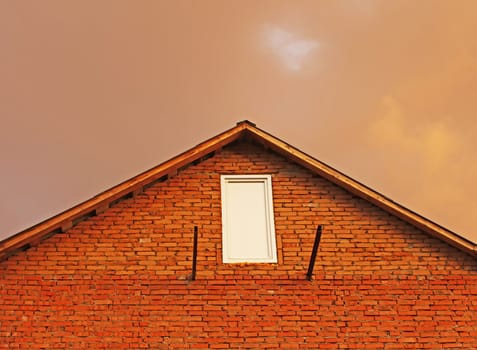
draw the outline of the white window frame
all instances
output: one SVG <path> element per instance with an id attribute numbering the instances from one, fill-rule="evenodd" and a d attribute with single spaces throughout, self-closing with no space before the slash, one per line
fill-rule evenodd
<path id="1" fill-rule="evenodd" d="M 277 253 L 275 233 L 273 204 L 272 187 L 272 179 L 271 175 L 259 174 L 261 175 L 221 175 L 222 224 L 222 255 L 224 263 L 277 263 Z M 262 211 L 265 218 L 258 218 L 259 224 L 255 233 L 265 235 L 258 238 L 260 240 L 263 247 L 258 248 L 260 251 L 260 256 L 254 257 L 237 255 L 232 257 L 231 249 L 232 241 L 237 242 L 238 237 L 232 237 L 233 234 L 237 235 L 242 228 L 232 227 L 232 221 L 238 223 L 243 222 L 241 217 L 246 214 L 237 212 L 233 213 L 231 207 L 234 205 L 229 205 L 233 200 L 230 189 L 230 184 L 243 184 L 245 187 L 247 183 L 263 183 L 263 206 L 258 203 L 253 203 L 254 207 L 259 209 L 258 216 Z M 246 246 L 254 243 L 250 234 L 247 238 L 249 242 L 243 242 Z M 234 247 L 234 251 L 244 249 L 243 247 Z M 258 228 L 259 225 L 262 229 Z M 254 225 L 253 223 L 248 225 Z"/>

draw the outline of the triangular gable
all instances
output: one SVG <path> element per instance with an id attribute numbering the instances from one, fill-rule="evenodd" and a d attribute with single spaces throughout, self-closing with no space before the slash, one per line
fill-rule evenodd
<path id="1" fill-rule="evenodd" d="M 248 121 L 242 121 L 232 128 L 157 166 L 134 177 L 80 204 L 0 242 L 0 261 L 19 250 L 23 250 L 56 233 L 65 231 L 84 219 L 102 212 L 119 200 L 132 197 L 158 181 L 163 181 L 189 165 L 211 156 L 219 149 L 242 137 L 247 137 L 269 148 L 288 159 L 293 161 L 335 184 L 364 199 L 408 223 L 437 238 L 473 256 L 477 256 L 477 245 L 472 242 L 404 207 L 366 186 L 268 133 L 256 127 L 256 125 Z"/>

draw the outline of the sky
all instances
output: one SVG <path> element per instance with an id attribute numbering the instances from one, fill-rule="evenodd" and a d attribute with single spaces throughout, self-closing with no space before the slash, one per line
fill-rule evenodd
<path id="1" fill-rule="evenodd" d="M 154 166 L 235 125 L 237 121 L 249 119 L 263 129 L 435 222 L 477 243 L 477 154 L 477 38 L 477 1 L 404 0 L 290 1 L 95 1 L 0 1 L 0 240 L 38 223 Z"/>

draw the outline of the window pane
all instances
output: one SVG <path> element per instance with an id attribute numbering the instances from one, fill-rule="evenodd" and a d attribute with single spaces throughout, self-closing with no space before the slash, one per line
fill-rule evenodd
<path id="1" fill-rule="evenodd" d="M 223 249 L 224 262 L 276 262 L 276 253 L 273 223 L 273 212 L 271 196 L 271 177 L 267 175 L 239 176 L 222 176 Z"/>

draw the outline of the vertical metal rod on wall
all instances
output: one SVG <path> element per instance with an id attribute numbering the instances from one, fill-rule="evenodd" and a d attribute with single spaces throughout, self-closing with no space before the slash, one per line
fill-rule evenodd
<path id="1" fill-rule="evenodd" d="M 197 259 L 197 255 L 198 235 L 198 227 L 196 226 L 194 226 L 194 230 L 193 247 L 193 253 L 192 270 L 191 279 L 193 282 L 196 278 L 196 271 Z"/>
<path id="2" fill-rule="evenodd" d="M 318 225 L 317 229 L 313 248 L 312 253 L 309 264 L 307 275 L 307 280 L 311 281 L 317 253 L 321 237 L 322 231 L 322 225 Z"/>

